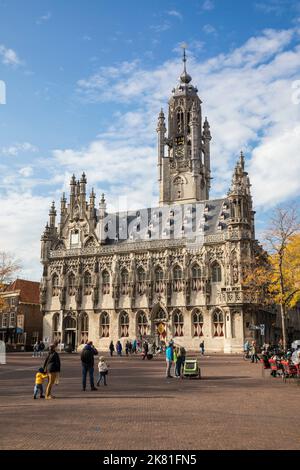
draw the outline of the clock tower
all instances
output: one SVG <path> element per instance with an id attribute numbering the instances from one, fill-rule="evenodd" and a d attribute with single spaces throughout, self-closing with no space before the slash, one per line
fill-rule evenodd
<path id="1" fill-rule="evenodd" d="M 169 101 L 168 122 L 168 135 L 166 127 L 163 109 L 159 114 L 157 127 L 158 139 L 158 175 L 160 199 L 160 205 L 190 203 L 209 199 L 210 179 L 210 142 L 211 138 L 209 122 L 205 119 L 202 127 L 201 101 L 197 93 L 198 89 L 191 84 L 192 79 L 186 70 L 186 54 L 184 48 L 183 57 L 184 69 L 179 79 L 179 83 L 173 91 Z"/>

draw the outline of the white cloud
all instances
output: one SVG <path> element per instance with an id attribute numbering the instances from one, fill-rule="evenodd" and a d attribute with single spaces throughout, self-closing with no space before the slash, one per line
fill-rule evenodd
<path id="1" fill-rule="evenodd" d="M 170 16 L 176 17 L 181 20 L 183 19 L 183 17 L 181 13 L 176 10 L 171 10 L 166 13 Z"/>
<path id="2" fill-rule="evenodd" d="M 1 197 L 0 239 L 0 246 L 6 251 L 14 253 L 21 261 L 23 269 L 20 274 L 22 277 L 39 280 L 41 276 L 41 269 L 39 261 L 40 247 L 40 237 L 48 217 L 49 201 L 47 197 L 35 196 L 30 192 L 21 193 L 20 191 L 15 191 L 6 196 Z"/>
<path id="3" fill-rule="evenodd" d="M 214 28 L 211 24 L 207 24 L 205 25 L 204 25 L 202 29 L 203 29 L 203 31 L 207 34 L 216 34 L 216 31 L 215 26 Z"/>
<path id="4" fill-rule="evenodd" d="M 0 44 L 0 57 L 2 57 L 2 63 L 6 65 L 14 66 L 18 66 L 22 64 L 22 62 L 18 56 L 18 55 L 13 49 L 5 47 L 3 44 Z"/>
<path id="5" fill-rule="evenodd" d="M 49 21 L 52 17 L 52 13 L 48 11 L 48 12 L 41 16 L 36 20 L 36 24 L 38 24 L 39 25 Z"/>
<path id="6" fill-rule="evenodd" d="M 273 205 L 299 196 L 300 184 L 299 185 L 300 165 L 300 124 L 294 124 L 275 135 L 267 136 L 263 139 L 258 147 L 253 150 L 252 158 L 249 170 L 252 176 L 251 180 L 253 185 L 255 194 L 258 192 L 259 201 L 261 205 Z"/>
<path id="7" fill-rule="evenodd" d="M 22 176 L 27 178 L 28 177 L 32 176 L 33 172 L 33 171 L 32 167 L 28 166 L 26 167 L 24 167 L 19 170 L 19 174 Z"/>
<path id="8" fill-rule="evenodd" d="M 0 152 L 2 154 L 8 156 L 16 156 L 20 154 L 21 153 L 34 153 L 38 151 L 38 148 L 32 144 L 28 142 L 24 142 L 22 143 L 16 143 L 8 147 L 3 147 Z"/>
<path id="9" fill-rule="evenodd" d="M 151 25 L 150 28 L 151 29 L 156 33 L 159 33 L 164 32 L 170 29 L 171 27 L 171 25 L 169 21 L 164 21 L 156 25 Z"/>

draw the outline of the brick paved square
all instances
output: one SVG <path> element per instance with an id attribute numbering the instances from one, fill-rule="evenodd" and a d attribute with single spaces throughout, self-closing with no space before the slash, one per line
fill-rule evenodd
<path id="1" fill-rule="evenodd" d="M 142 361 L 140 357 L 109 358 L 110 369 L 107 387 L 101 386 L 97 392 L 81 392 L 81 369 L 79 355 L 61 354 L 62 372 L 60 383 L 55 391 L 56 400 L 33 400 L 34 373 L 42 361 L 27 354 L 8 354 L 7 365 L 0 366 L 0 384 L 1 430 L 0 449 L 105 449 L 158 449 L 300 449 L 299 423 L 300 419 L 299 402 L 300 388 L 296 382 L 283 383 L 281 379 L 271 379 L 268 370 L 264 373 L 260 364 L 251 364 L 239 356 L 213 355 L 200 358 L 203 380 L 166 379 L 164 357 L 155 358 L 151 361 Z"/>

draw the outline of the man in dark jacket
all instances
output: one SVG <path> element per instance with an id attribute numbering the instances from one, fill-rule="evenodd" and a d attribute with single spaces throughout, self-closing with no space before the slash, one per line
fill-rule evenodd
<path id="1" fill-rule="evenodd" d="M 60 358 L 57 352 L 56 351 L 56 344 L 51 344 L 49 348 L 49 353 L 45 361 L 43 369 L 44 369 L 44 372 L 48 374 L 48 383 L 45 397 L 46 399 L 50 399 L 54 398 L 51 394 L 51 390 L 53 385 L 58 381 L 58 377 L 61 369 Z"/>
<path id="2" fill-rule="evenodd" d="M 90 383 L 91 389 L 92 391 L 97 390 L 97 389 L 94 384 L 94 355 L 98 355 L 98 351 L 96 349 L 93 345 L 92 341 L 89 341 L 85 346 L 82 351 L 81 355 L 82 369 L 82 390 L 85 391 L 86 389 L 86 381 L 87 373 L 89 373 Z"/>

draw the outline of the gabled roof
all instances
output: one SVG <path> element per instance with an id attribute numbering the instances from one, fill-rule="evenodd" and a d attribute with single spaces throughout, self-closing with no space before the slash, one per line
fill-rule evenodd
<path id="1" fill-rule="evenodd" d="M 38 282 L 30 281 L 21 279 L 17 279 L 4 289 L 4 293 L 19 291 L 21 296 L 19 298 L 20 302 L 36 304 L 39 304 L 39 295 L 40 283 Z"/>

